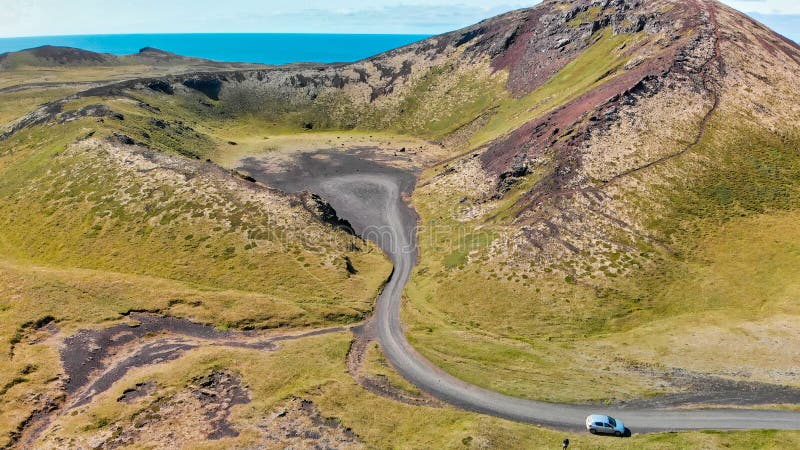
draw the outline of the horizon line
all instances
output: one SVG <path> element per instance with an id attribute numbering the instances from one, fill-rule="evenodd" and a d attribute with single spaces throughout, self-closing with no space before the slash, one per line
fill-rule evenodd
<path id="1" fill-rule="evenodd" d="M 43 38 L 74 37 L 107 36 L 133 36 L 184 35 L 308 35 L 331 36 L 420 36 L 431 37 L 452 32 L 453 30 L 440 33 L 371 33 L 367 32 L 355 33 L 344 33 L 296 32 L 192 32 L 158 32 L 136 33 L 95 33 L 73 34 L 33 35 L 17 36 L 0 36 L 0 39 L 20 39 Z"/>

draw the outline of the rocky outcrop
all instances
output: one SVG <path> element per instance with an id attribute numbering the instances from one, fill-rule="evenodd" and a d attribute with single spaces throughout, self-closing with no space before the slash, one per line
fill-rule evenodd
<path id="1" fill-rule="evenodd" d="M 309 212 L 310 212 L 322 222 L 335 228 L 340 229 L 352 235 L 356 235 L 351 223 L 347 220 L 339 217 L 335 209 L 319 195 L 315 194 L 308 194 L 304 199 L 304 204 Z"/>
<path id="2" fill-rule="evenodd" d="M 145 84 L 149 89 L 169 95 L 174 95 L 174 89 L 168 81 L 164 80 L 154 80 Z"/>
<path id="3" fill-rule="evenodd" d="M 0 141 L 6 140 L 15 133 L 23 129 L 51 122 L 62 124 L 88 117 L 106 118 L 110 118 L 118 120 L 124 120 L 124 115 L 111 109 L 105 105 L 101 104 L 89 105 L 77 110 L 62 112 L 64 101 L 57 101 L 45 105 L 21 118 L 7 132 L 0 134 Z"/>
<path id="4" fill-rule="evenodd" d="M 219 100 L 220 93 L 222 89 L 222 84 L 226 79 L 224 76 L 221 78 L 198 76 L 200 77 L 193 77 L 183 81 L 183 85 L 189 88 L 200 92 L 213 100 Z"/>
<path id="5" fill-rule="evenodd" d="M 642 32 L 653 34 L 662 32 L 662 23 L 669 22 L 671 18 L 695 18 L 682 21 L 683 25 L 658 48 L 658 54 L 638 60 L 593 89 L 552 111 L 525 124 L 508 135 L 493 142 L 481 158 L 486 169 L 501 178 L 519 158 L 531 158 L 547 153 L 559 155 L 561 172 L 575 172 L 566 168 L 576 163 L 570 156 L 583 143 L 587 131 L 603 123 L 613 123 L 617 118 L 614 105 L 621 101 L 632 102 L 636 96 L 660 87 L 658 80 L 676 69 L 674 61 L 680 61 L 679 55 L 698 43 L 697 29 L 703 26 L 698 7 L 692 4 L 676 5 L 669 14 L 658 13 L 661 5 L 654 3 L 651 10 L 635 1 L 617 0 L 606 0 L 582 4 L 557 15 L 548 15 L 545 8 L 537 8 L 538 20 L 528 25 L 525 32 L 525 44 L 495 62 L 500 67 L 508 68 L 512 74 L 509 83 L 511 88 L 522 94 L 538 86 L 575 57 L 575 52 L 583 50 L 587 42 L 585 33 L 591 34 L 604 27 L 611 26 L 615 33 L 631 33 Z M 542 74 L 528 67 L 549 67 Z M 636 47 L 629 49 L 629 54 L 636 55 Z M 554 188 L 548 182 L 547 190 Z M 563 188 L 566 183 L 558 182 Z M 521 68 L 521 74 L 514 75 Z"/>

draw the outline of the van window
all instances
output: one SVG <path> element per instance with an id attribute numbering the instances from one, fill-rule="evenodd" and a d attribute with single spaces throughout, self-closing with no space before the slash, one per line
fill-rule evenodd
<path id="1" fill-rule="evenodd" d="M 595 422 L 594 425 L 597 426 L 602 427 L 603 425 L 603 423 L 601 422 Z"/>

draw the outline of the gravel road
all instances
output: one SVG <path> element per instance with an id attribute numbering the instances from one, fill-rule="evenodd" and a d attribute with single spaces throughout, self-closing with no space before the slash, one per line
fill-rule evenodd
<path id="1" fill-rule="evenodd" d="M 362 164 L 356 169 L 348 168 L 348 164 L 336 165 L 337 170 L 293 171 L 290 182 L 259 172 L 253 163 L 249 165 L 250 172 L 263 181 L 291 191 L 305 189 L 318 193 L 331 203 L 340 216 L 350 221 L 358 233 L 377 242 L 394 263 L 393 275 L 379 298 L 376 309 L 376 319 L 378 339 L 388 359 L 403 377 L 436 398 L 463 409 L 523 422 L 570 430 L 582 430 L 586 416 L 593 413 L 608 414 L 624 421 L 629 429 L 636 433 L 690 430 L 776 429 L 800 429 L 800 412 L 739 409 L 675 409 L 604 407 L 548 403 L 511 397 L 472 385 L 444 372 L 415 350 L 406 339 L 400 317 L 402 293 L 417 259 L 415 225 L 417 216 L 405 203 L 401 194 L 410 194 L 409 172 L 387 170 L 371 171 L 371 164 Z"/>

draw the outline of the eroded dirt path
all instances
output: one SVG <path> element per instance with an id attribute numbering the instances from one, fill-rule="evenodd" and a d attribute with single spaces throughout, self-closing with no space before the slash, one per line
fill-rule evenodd
<path id="1" fill-rule="evenodd" d="M 222 346 L 272 351 L 278 348 L 278 342 L 311 336 L 346 331 L 343 326 L 290 334 L 286 333 L 279 334 L 262 332 L 223 331 L 206 324 L 195 323 L 189 320 L 146 313 L 131 313 L 132 324 L 120 324 L 109 328 L 97 330 L 83 330 L 65 340 L 61 352 L 62 363 L 67 377 L 66 390 L 70 398 L 69 407 L 73 408 L 87 404 L 97 395 L 107 390 L 131 369 L 177 359 L 187 351 L 202 346 Z"/>
<path id="2" fill-rule="evenodd" d="M 366 390 L 374 394 L 407 404 L 417 406 L 440 407 L 444 405 L 433 397 L 424 393 L 418 394 L 407 392 L 392 385 L 385 379 L 369 373 L 364 368 L 369 347 L 377 340 L 377 332 L 374 317 L 363 324 L 353 328 L 354 339 L 348 352 L 346 364 L 349 374 Z"/>

